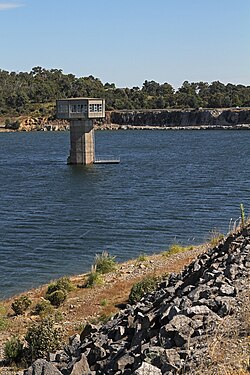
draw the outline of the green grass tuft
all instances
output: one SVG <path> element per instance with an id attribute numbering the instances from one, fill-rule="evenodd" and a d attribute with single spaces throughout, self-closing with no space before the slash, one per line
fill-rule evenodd
<path id="1" fill-rule="evenodd" d="M 217 230 L 215 229 L 211 231 L 210 234 L 209 242 L 212 247 L 217 247 L 220 242 L 220 241 L 224 239 L 224 235 Z"/>
<path id="2" fill-rule="evenodd" d="M 103 279 L 101 274 L 99 272 L 93 271 L 89 274 L 87 281 L 86 282 L 85 288 L 86 287 L 92 287 L 97 285 L 101 285 L 103 283 Z"/>
<path id="3" fill-rule="evenodd" d="M 163 252 L 162 255 L 162 256 L 167 257 L 180 253 L 187 251 L 193 250 L 193 246 L 190 246 L 184 247 L 178 244 L 174 244 L 170 246 L 168 250 Z"/>
<path id="4" fill-rule="evenodd" d="M 103 274 L 115 271 L 116 269 L 117 264 L 115 260 L 115 256 L 111 256 L 108 252 L 104 251 L 100 254 L 97 254 L 95 257 L 94 268 L 96 272 Z"/>
<path id="5" fill-rule="evenodd" d="M 159 279 L 157 277 L 153 276 L 148 276 L 136 283 L 132 286 L 129 297 L 129 303 L 132 304 L 133 304 L 141 300 L 142 297 L 146 294 L 152 292 L 156 289 L 157 285 Z"/>

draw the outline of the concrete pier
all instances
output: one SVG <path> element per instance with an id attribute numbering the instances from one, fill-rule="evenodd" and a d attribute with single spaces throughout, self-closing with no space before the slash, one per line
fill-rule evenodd
<path id="1" fill-rule="evenodd" d="M 72 120 L 70 124 L 70 154 L 68 158 L 68 164 L 83 164 L 85 165 L 94 163 L 95 157 L 94 141 L 94 137 L 93 120 Z"/>
<path id="2" fill-rule="evenodd" d="M 70 121 L 70 154 L 67 160 L 68 164 L 82 164 L 84 165 L 93 164 L 95 160 L 95 150 L 93 120 L 103 118 L 105 117 L 105 99 L 89 98 L 70 98 L 68 99 L 63 99 L 57 100 L 57 118 L 62 119 L 66 119 Z"/>

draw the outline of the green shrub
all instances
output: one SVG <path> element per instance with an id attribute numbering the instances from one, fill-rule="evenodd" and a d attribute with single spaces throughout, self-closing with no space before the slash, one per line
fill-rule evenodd
<path id="1" fill-rule="evenodd" d="M 46 296 L 49 295 L 59 289 L 60 288 L 58 288 L 56 283 L 50 283 L 47 288 L 46 295 Z"/>
<path id="2" fill-rule="evenodd" d="M 47 295 L 46 294 L 46 299 L 50 301 L 51 305 L 58 307 L 66 300 L 67 296 L 67 292 L 64 290 L 62 290 L 58 289 L 60 290 L 55 290 L 55 291 Z"/>
<path id="3" fill-rule="evenodd" d="M 104 251 L 100 254 L 98 254 L 95 256 L 95 260 L 94 265 L 96 272 L 103 274 L 111 272 L 115 270 L 117 264 L 115 260 L 115 256 L 111 256 L 108 252 Z"/>
<path id="4" fill-rule="evenodd" d="M 28 329 L 25 338 L 27 342 L 28 346 L 28 352 L 30 357 L 32 361 L 38 358 L 45 358 L 49 353 L 54 351 L 60 348 L 62 339 L 62 333 L 61 329 L 54 327 L 54 320 L 50 318 L 46 318 L 41 322 L 32 324 Z"/>
<path id="5" fill-rule="evenodd" d="M 41 302 L 37 303 L 37 305 L 35 307 L 34 313 L 39 316 L 44 317 L 51 314 L 53 311 L 53 307 L 50 302 L 49 300 L 42 300 Z"/>
<path id="6" fill-rule="evenodd" d="M 21 360 L 23 355 L 23 342 L 18 338 L 19 337 L 13 336 L 5 343 L 4 348 L 4 355 L 6 362 L 10 364 L 13 363 L 20 363 Z"/>
<path id="7" fill-rule="evenodd" d="M 137 283 L 134 284 L 131 289 L 129 297 L 129 303 L 133 304 L 141 300 L 142 297 L 146 294 L 151 292 L 155 290 L 157 285 L 158 279 L 157 277 L 149 276 L 146 277 Z"/>
<path id="8" fill-rule="evenodd" d="M 28 309 L 32 302 L 32 301 L 25 295 L 20 297 L 16 299 L 15 299 L 11 306 L 16 315 L 20 315 L 24 314 L 24 312 Z"/>
<path id="9" fill-rule="evenodd" d="M 67 291 L 68 292 L 73 291 L 74 289 L 74 287 L 72 283 L 68 277 L 64 277 L 60 278 L 57 282 L 57 286 L 58 284 L 59 289 L 63 289 Z"/>
<path id="10" fill-rule="evenodd" d="M 55 291 L 58 290 L 64 290 L 67 292 L 69 292 L 73 290 L 74 289 L 73 285 L 68 277 L 62 277 L 53 283 L 49 284 L 47 289 L 46 294 L 50 294 Z"/>
<path id="11" fill-rule="evenodd" d="M 103 282 L 102 275 L 100 273 L 93 271 L 89 274 L 89 275 L 85 285 L 85 287 L 92 287 L 96 285 L 101 285 Z"/>
<path id="12" fill-rule="evenodd" d="M 67 296 L 67 292 L 72 291 L 74 288 L 69 278 L 67 277 L 62 277 L 55 282 L 48 285 L 48 286 L 45 297 L 48 301 L 49 300 L 52 305 L 58 307 L 66 300 Z"/>

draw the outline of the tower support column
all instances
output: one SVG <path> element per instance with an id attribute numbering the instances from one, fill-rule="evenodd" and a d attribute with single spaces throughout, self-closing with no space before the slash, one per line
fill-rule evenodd
<path id="1" fill-rule="evenodd" d="M 80 164 L 84 165 L 93 164 L 95 159 L 94 140 L 94 135 L 93 120 L 89 119 L 70 119 L 70 155 L 68 159 L 68 164 Z"/>

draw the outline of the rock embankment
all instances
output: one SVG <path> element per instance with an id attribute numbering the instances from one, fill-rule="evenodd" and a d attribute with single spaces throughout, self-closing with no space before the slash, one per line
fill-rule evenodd
<path id="1" fill-rule="evenodd" d="M 150 127 L 154 126 L 163 127 L 171 127 L 175 128 L 180 127 L 216 127 L 214 128 L 223 127 L 229 127 L 250 128 L 250 109 L 198 109 L 196 110 L 158 110 L 124 111 L 114 111 L 107 115 L 107 122 L 121 126 L 138 126 L 136 127 L 145 126 Z"/>
<path id="2" fill-rule="evenodd" d="M 179 274 L 171 274 L 169 278 L 161 282 L 156 292 L 146 296 L 138 303 L 134 305 L 128 305 L 111 320 L 101 327 L 87 325 L 80 335 L 73 335 L 65 349 L 50 356 L 50 362 L 40 358 L 23 374 L 28 375 L 70 375 L 132 374 L 136 375 L 157 374 L 175 374 L 179 372 L 194 374 L 194 369 L 207 359 L 209 362 L 208 338 L 213 336 L 217 329 L 227 317 L 237 315 L 243 293 L 249 293 L 250 253 L 250 226 L 230 235 L 216 247 L 202 254 Z M 250 332 L 242 332 L 246 337 Z"/>
<path id="3" fill-rule="evenodd" d="M 33 117 L 27 116 L 29 117 L 18 118 L 14 119 L 7 124 L 4 128 L 7 130 L 24 131 L 28 132 L 31 131 L 62 131 L 69 130 L 69 122 L 65 120 L 51 120 L 47 117 Z"/>

